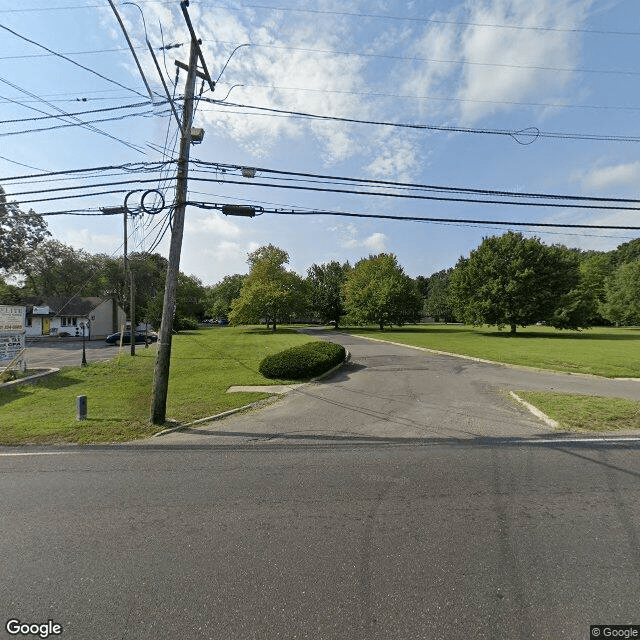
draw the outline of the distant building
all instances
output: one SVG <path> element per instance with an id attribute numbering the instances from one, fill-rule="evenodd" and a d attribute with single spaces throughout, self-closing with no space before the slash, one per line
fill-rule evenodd
<path id="1" fill-rule="evenodd" d="M 119 330 L 126 321 L 125 311 L 111 299 L 104 299 L 97 297 L 74 298 L 46 296 L 26 296 L 21 302 L 27 307 L 26 320 L 26 337 L 57 336 L 82 337 L 83 324 L 85 328 L 85 336 L 89 339 L 103 339 L 108 335 Z"/>

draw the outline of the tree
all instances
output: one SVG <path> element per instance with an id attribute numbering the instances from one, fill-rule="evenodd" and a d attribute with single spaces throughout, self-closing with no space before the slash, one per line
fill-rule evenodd
<path id="1" fill-rule="evenodd" d="M 57 240 L 51 239 L 42 242 L 23 259 L 11 272 L 15 275 L 23 275 L 26 279 L 26 288 L 35 295 L 64 296 L 72 296 L 77 294 L 86 296 L 95 295 L 102 295 L 99 291 L 99 280 L 95 277 L 99 272 L 100 264 L 95 262 L 96 257 L 82 250 L 75 249 Z"/>
<path id="2" fill-rule="evenodd" d="M 0 277 L 0 305 L 16 305 L 20 304 L 22 293 L 19 287 L 7 283 Z"/>
<path id="3" fill-rule="evenodd" d="M 604 306 L 606 302 L 605 280 L 615 271 L 615 266 L 613 252 L 591 252 L 584 255 L 580 264 L 581 287 L 591 295 L 593 302 L 593 309 L 590 319 L 590 324 L 594 325 L 611 324 L 604 314 Z"/>
<path id="4" fill-rule="evenodd" d="M 640 325 L 640 259 L 635 261 L 622 264 L 605 283 L 606 299 L 603 309 L 605 316 L 617 325 Z"/>
<path id="5" fill-rule="evenodd" d="M 231 324 L 244 324 L 257 323 L 263 320 L 276 331 L 277 323 L 288 320 L 293 316 L 304 314 L 308 307 L 308 284 L 295 273 L 285 269 L 284 265 L 288 263 L 289 257 L 287 252 L 270 244 L 260 248 L 248 255 L 248 262 L 252 268 L 243 282 L 239 297 L 233 301 L 228 318 Z"/>
<path id="6" fill-rule="evenodd" d="M 231 309 L 232 302 L 239 297 L 242 285 L 246 276 L 241 274 L 227 275 L 219 282 L 206 290 L 206 300 L 207 312 L 212 318 L 227 319 Z"/>
<path id="7" fill-rule="evenodd" d="M 451 277 L 451 288 L 452 298 L 460 316 L 467 323 L 496 325 L 500 328 L 509 326 L 512 334 L 516 333 L 517 325 L 526 326 L 540 321 L 553 322 L 560 328 L 575 328 L 576 315 L 553 315 L 569 300 L 566 296 L 578 286 L 580 280 L 578 262 L 575 254 L 559 247 L 547 247 L 536 238 L 524 238 L 521 233 L 508 232 L 502 236 L 485 238 L 481 245 L 470 254 L 469 258 L 460 258 Z"/>
<path id="8" fill-rule="evenodd" d="M 424 305 L 424 311 L 427 316 L 432 316 L 437 323 L 441 318 L 445 322 L 451 322 L 455 321 L 455 316 L 449 293 L 450 287 L 451 275 L 454 269 L 452 268 L 446 270 L 442 270 L 434 274 L 427 279 L 427 293 Z"/>
<path id="9" fill-rule="evenodd" d="M 47 225 L 43 218 L 32 210 L 27 213 L 21 211 L 18 204 L 7 202 L 4 189 L 0 186 L 0 269 L 13 270 L 17 268 L 31 251 L 36 248 L 45 237 L 50 235 L 47 229 Z"/>
<path id="10" fill-rule="evenodd" d="M 357 324 L 376 323 L 382 331 L 385 325 L 402 325 L 408 322 L 416 322 L 420 317 L 422 301 L 415 281 L 404 273 L 403 269 L 399 266 L 395 255 L 382 253 L 359 261 L 348 274 L 344 286 L 345 306 L 350 318 Z"/>
<path id="11" fill-rule="evenodd" d="M 342 265 L 336 261 L 320 265 L 314 264 L 308 269 L 307 279 L 310 285 L 310 298 L 312 310 L 320 319 L 324 323 L 334 322 L 337 329 L 341 318 L 346 313 L 342 288 L 346 279 L 347 274 L 351 268 L 348 262 Z"/>

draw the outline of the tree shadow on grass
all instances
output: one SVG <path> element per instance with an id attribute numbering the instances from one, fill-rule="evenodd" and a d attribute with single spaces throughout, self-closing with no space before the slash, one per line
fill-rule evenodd
<path id="1" fill-rule="evenodd" d="M 25 382 L 19 385 L 10 386 L 0 390 L 0 408 L 12 402 L 25 397 L 35 388 L 41 388 L 53 390 L 61 389 L 79 384 L 79 381 L 63 373 L 56 373 L 54 375 L 31 382 Z"/>
<path id="2" fill-rule="evenodd" d="M 513 334 L 507 331 L 503 332 L 494 332 L 478 331 L 476 332 L 488 338 L 509 339 L 516 340 L 520 339 L 527 340 L 541 339 L 554 340 L 575 340 L 598 341 L 640 341 L 640 335 L 612 333 L 570 332 L 569 333 L 559 330 L 553 333 L 542 333 L 523 330 Z"/>
<path id="3" fill-rule="evenodd" d="M 366 334 L 372 337 L 390 335 L 419 335 L 423 336 L 447 334 L 473 334 L 489 338 L 506 339 L 540 339 L 563 340 L 572 339 L 587 340 L 640 341 L 640 329 L 633 327 L 628 328 L 629 333 L 623 333 L 627 328 L 617 329 L 613 331 L 603 328 L 586 329 L 582 331 L 553 329 L 535 331 L 519 328 L 514 335 L 507 329 L 502 331 L 464 325 L 421 325 L 419 326 L 387 327 L 382 332 L 377 328 L 348 327 L 342 330 L 355 334 Z"/>

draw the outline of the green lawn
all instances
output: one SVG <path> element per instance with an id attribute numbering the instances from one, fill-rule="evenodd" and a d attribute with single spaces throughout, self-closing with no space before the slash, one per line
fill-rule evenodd
<path id="1" fill-rule="evenodd" d="M 373 328 L 349 328 L 349 333 L 447 352 L 471 356 L 494 361 L 568 372 L 593 374 L 608 377 L 640 377 L 640 328 L 597 328 L 580 331 L 561 331 L 546 327 L 531 327 L 520 329 L 514 337 L 507 331 L 499 331 L 494 328 L 433 324 L 386 329 L 382 332 Z"/>
<path id="2" fill-rule="evenodd" d="M 598 432 L 636 429 L 640 429 L 640 402 L 621 398 L 608 398 L 544 392 L 518 391 L 519 396 L 542 411 L 547 415 L 557 421 L 560 429 L 575 431 L 589 431 Z"/>
<path id="3" fill-rule="evenodd" d="M 149 425 L 152 384 L 156 350 L 140 348 L 133 358 L 126 352 L 110 362 L 90 364 L 84 368 L 68 367 L 36 384 L 0 389 L 0 444 L 71 442 L 85 443 L 126 441 L 149 436 L 160 429 Z M 259 363 L 265 356 L 314 339 L 290 329 L 280 328 L 275 334 L 262 328 L 240 327 L 202 329 L 178 334 L 173 340 L 166 420 L 184 423 L 239 407 L 268 395 L 252 393 L 226 394 L 227 387 L 234 385 L 270 385 L 291 381 L 268 380 L 258 372 Z M 87 395 L 88 419 L 80 422 L 76 420 L 76 399 L 77 395 Z"/>

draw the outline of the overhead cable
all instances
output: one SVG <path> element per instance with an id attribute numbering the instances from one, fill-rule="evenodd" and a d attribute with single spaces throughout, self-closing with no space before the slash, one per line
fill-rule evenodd
<path id="1" fill-rule="evenodd" d="M 0 28 L 1 28 L 15 36 L 46 51 L 71 63 L 76 66 L 97 76 L 104 80 L 136 94 L 144 98 L 146 97 L 145 95 L 132 88 L 122 84 L 90 68 L 85 66 L 62 54 L 52 50 L 45 46 L 20 34 L 6 26 L 0 23 Z"/>
<path id="2" fill-rule="evenodd" d="M 434 223 L 445 223 L 471 225 L 491 225 L 529 227 L 554 228 L 597 229 L 620 230 L 640 230 L 640 226 L 612 225 L 573 224 L 511 221 L 446 218 L 414 216 L 357 213 L 337 211 L 315 210 L 301 210 L 267 209 L 263 207 L 254 207 L 256 215 L 268 213 L 276 215 L 305 216 L 338 216 L 345 217 L 419 222 Z M 186 204 L 203 209 L 211 209 L 223 211 L 228 210 L 229 205 L 225 204 L 191 201 Z"/>
<path id="3" fill-rule="evenodd" d="M 382 126 L 416 130 L 503 136 L 509 137 L 521 145 L 528 145 L 540 138 L 549 138 L 583 140 L 618 142 L 640 142 L 640 136 L 596 134 L 591 134 L 564 132 L 544 132 L 535 127 L 529 127 L 518 130 L 496 129 L 424 124 L 402 123 L 341 117 L 316 114 L 304 112 L 235 103 L 225 102 L 203 97 L 202 100 L 223 107 L 227 107 L 247 109 L 263 112 L 318 120 Z"/>
<path id="4" fill-rule="evenodd" d="M 275 184 L 267 182 L 246 181 L 225 179 L 201 178 L 191 176 L 190 180 L 196 182 L 215 182 L 225 184 L 236 184 L 305 191 L 331 193 L 338 193 L 354 195 L 364 195 L 389 198 L 394 198 L 448 202 L 455 202 L 481 204 L 497 204 L 502 205 L 556 208 L 592 209 L 603 210 L 629 210 L 640 211 L 640 206 L 580 204 L 573 204 L 566 202 L 546 202 L 539 200 L 532 202 L 516 200 L 500 200 L 473 198 L 452 197 L 418 194 L 395 193 L 352 189 L 340 189 L 331 187 Z"/>

